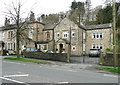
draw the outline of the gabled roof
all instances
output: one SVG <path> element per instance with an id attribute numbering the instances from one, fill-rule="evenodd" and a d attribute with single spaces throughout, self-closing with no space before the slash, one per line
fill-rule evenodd
<path id="1" fill-rule="evenodd" d="M 90 30 L 103 29 L 107 29 L 112 28 L 112 24 L 110 23 L 108 24 L 103 24 L 95 25 L 85 26 L 85 30 Z"/>
<path id="2" fill-rule="evenodd" d="M 60 39 L 57 40 L 56 43 L 60 41 L 61 40 L 63 40 L 66 44 L 70 44 L 70 41 L 69 41 L 65 39 L 60 38 Z"/>

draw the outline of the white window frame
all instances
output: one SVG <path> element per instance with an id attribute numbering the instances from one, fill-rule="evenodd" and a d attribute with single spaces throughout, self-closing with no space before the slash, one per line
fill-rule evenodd
<path id="1" fill-rule="evenodd" d="M 68 32 L 66 31 L 67 32 L 63 32 L 63 38 L 68 38 Z"/>
<path id="2" fill-rule="evenodd" d="M 56 35 L 58 39 L 60 36 L 60 32 L 57 32 Z M 59 36 L 58 37 L 58 35 L 59 35 Z"/>
<path id="3" fill-rule="evenodd" d="M 103 50 L 103 44 L 93 44 L 92 47 L 92 49 L 96 49 L 100 49 L 101 45 Z M 96 48 L 93 48 L 94 47 Z M 97 48 L 97 47 L 98 47 L 99 48 Z"/>
<path id="4" fill-rule="evenodd" d="M 99 33 L 99 37 L 101 39 L 103 39 L 103 34 L 104 33 Z M 102 34 L 102 38 L 100 36 Z"/>
<path id="5" fill-rule="evenodd" d="M 95 39 L 96 38 L 96 33 L 92 33 L 92 39 Z M 94 37 L 95 34 L 95 38 Z"/>
<path id="6" fill-rule="evenodd" d="M 75 37 L 75 31 L 72 31 L 71 36 L 73 37 Z M 73 35 L 74 33 L 74 36 Z"/>
<path id="7" fill-rule="evenodd" d="M 76 51 L 76 46 L 72 46 L 72 51 Z M 74 48 L 74 49 L 73 50 L 73 48 Z"/>

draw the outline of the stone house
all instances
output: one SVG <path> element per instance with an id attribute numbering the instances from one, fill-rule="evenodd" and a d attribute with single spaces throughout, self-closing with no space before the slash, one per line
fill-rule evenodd
<path id="1" fill-rule="evenodd" d="M 54 31 L 55 48 L 55 51 L 58 53 L 63 53 L 61 52 L 67 53 L 69 52 L 73 55 L 81 55 L 83 52 L 83 44 L 82 46 L 83 40 L 83 36 L 82 36 L 84 29 L 80 24 L 78 27 L 78 25 L 71 21 L 67 18 L 65 18 L 62 20 L 55 26 Z"/>
<path id="2" fill-rule="evenodd" d="M 86 53 L 90 52 L 89 51 L 89 49 L 101 49 L 104 53 L 107 48 L 112 49 L 113 47 L 113 33 L 112 24 L 99 24 L 101 25 L 96 25 L 86 26 L 85 28 L 86 32 L 86 36 L 85 45 Z"/>
<path id="3" fill-rule="evenodd" d="M 21 35 L 20 36 L 20 51 L 22 48 L 22 46 L 31 47 L 35 47 L 35 42 L 38 41 L 42 40 L 44 39 L 43 35 L 43 31 L 44 27 L 45 24 L 39 22 L 33 21 L 35 22 L 26 22 L 20 30 Z M 2 27 L 0 27 L 0 35 L 1 35 L 0 37 L 2 37 L 2 40 L 5 44 L 5 49 L 9 50 L 8 49 L 16 50 L 16 25 L 14 24 L 8 24 Z"/>
<path id="4" fill-rule="evenodd" d="M 52 50 L 54 51 L 54 27 L 57 25 L 53 24 L 46 24 L 44 27 L 43 31 L 42 29 L 43 36 L 43 40 L 38 41 L 35 43 L 38 49 L 43 50 L 41 51 Z"/>

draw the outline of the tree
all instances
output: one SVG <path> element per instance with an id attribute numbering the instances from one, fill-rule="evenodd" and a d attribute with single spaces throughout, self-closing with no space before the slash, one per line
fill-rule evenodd
<path id="1" fill-rule="evenodd" d="M 22 28 L 23 28 L 24 24 L 26 24 L 26 22 L 28 21 L 28 16 L 27 16 L 27 18 L 25 18 L 24 22 L 21 22 L 21 20 L 23 19 L 21 16 L 23 14 L 21 11 L 22 9 L 21 8 L 22 8 L 22 5 L 20 1 L 17 2 L 17 4 L 14 4 L 14 2 L 12 2 L 12 4 L 10 6 L 7 6 L 8 8 L 6 8 L 7 9 L 7 12 L 4 13 L 7 15 L 7 17 L 9 17 L 12 20 L 16 28 L 16 36 L 15 37 L 16 37 L 16 53 L 17 53 L 17 57 L 20 57 L 19 55 L 20 55 L 19 50 L 20 50 L 20 41 L 22 39 L 22 32 L 21 32 L 23 30 Z M 28 15 L 29 15 L 29 14 Z"/>
<path id="2" fill-rule="evenodd" d="M 77 4 L 76 0 L 75 0 L 72 2 L 71 9 L 74 10 L 78 7 L 78 2 Z"/>
<path id="3" fill-rule="evenodd" d="M 83 17 L 85 12 L 84 3 L 85 2 L 79 2 L 73 1 L 71 7 L 71 11 L 69 16 L 70 20 L 76 23 L 80 24 L 80 22 L 83 22 Z"/>
<path id="4" fill-rule="evenodd" d="M 88 22 L 89 24 L 90 19 L 91 7 L 91 0 L 86 0 L 85 5 L 85 19 L 86 17 L 85 22 L 85 24 L 86 26 Z"/>

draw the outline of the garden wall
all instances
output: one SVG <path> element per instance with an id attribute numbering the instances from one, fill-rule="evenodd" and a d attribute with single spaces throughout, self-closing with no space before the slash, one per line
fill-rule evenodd
<path id="1" fill-rule="evenodd" d="M 67 53 L 50 53 L 36 52 L 25 52 L 23 53 L 24 57 L 29 58 L 41 59 L 46 60 L 52 60 L 57 61 L 68 62 L 68 58 Z"/>
<path id="2" fill-rule="evenodd" d="M 107 53 L 106 56 L 103 57 L 103 65 L 114 66 L 114 60 L 113 53 Z M 120 66 L 120 54 L 117 54 L 118 60 L 117 59 L 118 65 L 116 66 Z"/>

